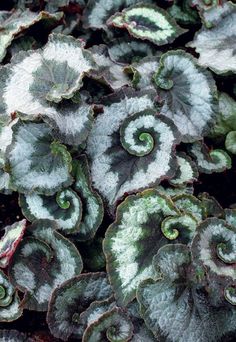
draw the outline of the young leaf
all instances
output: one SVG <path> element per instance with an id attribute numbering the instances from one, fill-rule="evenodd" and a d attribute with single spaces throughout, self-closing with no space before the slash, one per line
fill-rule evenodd
<path id="1" fill-rule="evenodd" d="M 65 146 L 53 140 L 50 129 L 46 124 L 29 122 L 27 123 L 19 121 L 18 123 L 13 126 L 13 139 L 12 143 L 7 150 L 7 161 L 9 165 L 10 180 L 13 188 L 18 190 L 21 193 L 30 193 L 34 192 L 41 194 L 52 195 L 63 188 L 69 186 L 72 182 L 72 177 L 70 176 L 71 166 L 71 157 Z"/>
<path id="2" fill-rule="evenodd" d="M 97 46 L 93 46 L 90 50 L 98 66 L 98 70 L 95 70 L 90 73 L 90 76 L 95 78 L 98 79 L 104 80 L 113 90 L 116 90 L 126 85 L 130 85 L 130 81 L 126 74 L 124 72 L 124 67 L 113 61 L 111 59 L 109 55 L 108 49 L 106 45 L 101 44 Z"/>
<path id="3" fill-rule="evenodd" d="M 162 45 L 173 42 L 178 36 L 182 34 L 187 31 L 177 25 L 173 18 L 165 11 L 159 7 L 150 4 L 144 3 L 139 3 L 139 4 L 125 8 L 121 13 L 117 13 L 110 17 L 107 22 L 108 25 L 112 25 L 119 28 L 126 28 L 130 34 L 130 35 L 140 39 L 147 40 L 159 46 Z"/>
<path id="4" fill-rule="evenodd" d="M 225 144 L 226 149 L 233 154 L 236 154 L 236 131 L 232 131 L 228 133 L 226 137 Z"/>
<path id="5" fill-rule="evenodd" d="M 111 2 L 110 2 L 106 0 L 89 0 L 85 9 L 83 13 L 83 18 L 84 26 L 85 28 L 102 29 L 106 30 L 107 29 L 106 24 L 107 19 L 113 14 L 118 11 L 128 6 L 133 5 L 139 2 L 139 0 L 118 0 Z M 150 0 L 146 0 L 147 3 L 152 1 Z"/>
<path id="6" fill-rule="evenodd" d="M 82 214 L 82 218 L 78 232 L 75 236 L 75 240 L 88 240 L 93 238 L 98 228 L 102 222 L 104 213 L 103 204 L 102 200 L 98 193 L 92 189 L 91 184 L 89 169 L 87 159 L 85 155 L 81 155 L 74 163 L 73 167 L 73 171 L 75 179 L 75 183 L 74 185 L 76 192 L 78 192 L 82 201 L 82 208 L 83 206 Z"/>
<path id="7" fill-rule="evenodd" d="M 65 144 L 77 146 L 85 142 L 92 127 L 93 121 L 93 106 L 88 105 L 81 100 L 79 104 L 75 103 L 66 103 L 66 101 L 61 105 L 55 106 L 52 112 L 44 115 L 42 115 L 43 120 L 51 126 L 53 130 L 53 136 L 60 141 Z M 26 117 L 27 120 L 27 114 Z"/>
<path id="8" fill-rule="evenodd" d="M 19 9 L 12 12 L 1 12 L 0 21 L 1 30 L 0 33 L 0 62 L 2 61 L 6 54 L 8 48 L 12 42 L 15 37 L 33 25 L 42 20 L 49 20 L 55 23 L 59 21 L 63 17 L 63 13 L 59 12 L 55 14 L 51 14 L 46 12 L 35 13 L 27 9 L 23 11 Z"/>
<path id="9" fill-rule="evenodd" d="M 206 68 L 208 67 L 212 70 L 217 74 L 234 73 L 236 72 L 235 45 L 236 25 L 236 6 L 234 6 L 228 15 L 222 18 L 221 19 L 217 26 L 209 30 L 209 29 L 202 28 L 199 32 L 197 32 L 192 42 L 187 45 L 196 49 L 196 52 L 200 54 L 198 61 L 200 65 Z"/>
<path id="10" fill-rule="evenodd" d="M 83 337 L 82 342 L 98 342 L 102 341 L 106 342 L 111 341 L 125 342 L 129 341 L 133 333 L 133 327 L 132 323 L 128 317 L 125 313 L 121 308 L 115 308 L 107 312 L 102 315 L 94 322 L 89 325 L 85 331 Z M 104 339 L 104 335 L 106 336 Z"/>
<path id="11" fill-rule="evenodd" d="M 76 193 L 69 188 L 59 192 L 53 196 L 46 196 L 34 194 L 27 194 L 29 195 L 20 194 L 19 200 L 19 204 L 22 209 L 22 213 L 28 220 L 32 222 L 37 219 L 46 219 L 55 220 L 57 223 L 59 228 L 63 233 L 68 234 L 78 231 L 82 215 L 82 204 L 80 199 Z"/>
<path id="12" fill-rule="evenodd" d="M 173 0 L 173 5 L 169 8 L 168 9 L 169 14 L 180 24 L 187 25 L 193 25 L 199 22 L 199 17 L 197 11 L 191 5 L 191 0 Z"/>
<path id="13" fill-rule="evenodd" d="M 216 137 L 223 136 L 230 132 L 231 131 L 235 131 L 236 129 L 236 101 L 226 93 L 220 93 L 219 96 L 219 111 L 217 114 L 217 118 L 216 123 L 212 128 L 212 132 L 211 130 L 210 136 Z"/>
<path id="14" fill-rule="evenodd" d="M 196 165 L 192 160 L 192 159 L 188 157 L 185 153 L 179 153 L 178 152 L 177 157 L 178 168 L 174 178 L 170 179 L 169 183 L 174 186 L 182 186 L 188 183 L 191 183 L 198 178 L 198 170 Z"/>
<path id="15" fill-rule="evenodd" d="M 209 217 L 214 217 L 223 218 L 225 217 L 225 213 L 222 207 L 219 203 L 214 197 L 209 195 L 209 194 L 205 192 L 203 193 L 198 194 L 198 198 L 201 200 L 202 204 L 205 209 L 206 216 Z"/>
<path id="16" fill-rule="evenodd" d="M 0 322 L 9 322 L 13 321 L 17 319 L 22 315 L 23 311 L 21 306 L 20 305 L 20 300 L 16 291 L 12 284 L 10 282 L 6 275 L 0 270 Z"/>
<path id="17" fill-rule="evenodd" d="M 58 227 L 55 221 L 41 219 L 34 222 L 27 230 L 33 235 L 24 239 L 19 245 L 11 261 L 9 272 L 12 283 L 18 287 L 21 291 L 25 292 L 24 307 L 31 310 L 46 311 L 49 300 L 54 289 L 67 280 L 76 275 L 79 275 L 82 269 L 82 259 L 76 247 L 68 240 L 56 231 Z"/>
<path id="18" fill-rule="evenodd" d="M 23 237 L 26 227 L 26 220 L 22 220 L 4 228 L 4 234 L 0 240 L 0 267 L 4 268 L 8 266 L 8 264 L 18 245 Z"/>
<path id="19" fill-rule="evenodd" d="M 193 237 L 197 222 L 191 215 L 181 215 L 179 211 L 174 205 L 171 199 L 159 194 L 156 190 L 145 190 L 144 192 L 126 198 L 124 202 L 118 206 L 116 220 L 108 229 L 105 236 L 104 245 L 104 251 L 107 261 L 107 267 L 109 278 L 115 292 L 118 304 L 127 305 L 135 296 L 135 292 L 139 283 L 143 280 L 153 276 L 152 261 L 153 257 L 162 246 L 169 243 L 176 243 L 180 242 L 189 243 Z"/>
<path id="20" fill-rule="evenodd" d="M 110 298 L 100 301 L 96 301 L 92 302 L 86 310 L 82 312 L 78 318 L 78 328 L 76 332 L 77 339 L 81 338 L 82 339 L 84 332 L 88 326 L 97 321 L 102 315 L 116 307 L 116 303 L 113 297 L 111 296 Z"/>
<path id="21" fill-rule="evenodd" d="M 132 192 L 159 183 L 164 178 L 169 178 L 173 176 L 176 168 L 176 162 L 174 154 L 174 149 L 179 140 L 179 134 L 175 127 L 169 119 L 159 115 L 153 110 L 152 91 L 136 92 L 123 90 L 110 98 L 110 104 L 104 106 L 104 113 L 96 118 L 95 124 L 88 139 L 87 148 L 87 152 L 91 162 L 91 174 L 94 185 L 106 199 L 111 206 L 115 204 L 117 200 L 126 193 Z"/>
<path id="22" fill-rule="evenodd" d="M 153 57 L 148 57 L 142 58 L 142 60 L 129 66 L 128 66 L 124 69 L 126 73 L 131 74 L 132 80 L 132 84 L 133 84 L 135 88 L 143 90 L 146 89 L 154 89 L 154 82 L 152 78 L 158 67 L 160 58 L 159 56 L 155 56 Z"/>
<path id="23" fill-rule="evenodd" d="M 206 0 L 204 1 L 200 0 L 190 0 L 193 6 L 196 6 L 198 10 L 203 23 L 207 29 L 211 28 L 217 25 L 221 19 L 232 11 L 234 7 L 234 5 L 231 1 L 225 0 Z"/>
<path id="24" fill-rule="evenodd" d="M 110 297 L 112 293 L 111 288 L 105 273 L 89 273 L 85 274 L 81 274 L 80 276 L 72 278 L 55 289 L 50 300 L 47 318 L 48 325 L 52 334 L 56 337 L 66 341 L 71 337 L 77 338 L 81 333 L 81 324 L 83 324 L 83 318 L 80 322 L 80 315 L 87 310 L 91 303 L 104 300 Z"/>
<path id="25" fill-rule="evenodd" d="M 85 74 L 95 67 L 95 63 L 90 52 L 85 50 L 82 42 L 72 37 L 59 34 L 51 34 L 47 43 L 42 49 L 26 52 L 21 52 L 14 56 L 10 64 L 1 67 L 0 72 L 1 79 L 0 83 L 1 87 L 0 94 L 1 101 L 0 108 L 0 121 L 5 122 L 11 121 L 11 114 L 17 111 L 28 115 L 29 120 L 40 115 L 39 114 L 51 117 L 59 115 L 56 109 L 48 102 L 58 103 L 63 99 L 71 98 L 74 94 L 82 85 L 82 80 Z"/>
<path id="26" fill-rule="evenodd" d="M 168 52 L 162 55 L 159 63 L 159 67 L 154 77 L 154 79 L 159 90 L 159 96 L 163 102 L 161 113 L 166 116 L 172 119 L 182 135 L 182 142 L 191 142 L 200 139 L 209 132 L 211 124 L 214 122 L 217 109 L 217 105 L 216 96 L 217 92 L 214 80 L 210 72 L 198 66 L 197 61 L 189 54 L 181 50 L 177 50 Z"/>
<path id="27" fill-rule="evenodd" d="M 127 310 L 129 316 L 132 322 L 133 326 L 133 334 L 131 340 L 130 338 L 130 342 L 139 342 L 143 341 L 148 342 L 155 342 L 156 340 L 153 335 L 151 331 L 148 329 L 141 316 L 139 312 L 139 306 L 137 301 L 136 300 L 134 301 L 128 305 Z"/>
<path id="28" fill-rule="evenodd" d="M 202 143 L 198 142 L 194 142 L 191 146 L 189 150 L 190 154 L 192 155 L 196 162 L 199 172 L 210 174 L 214 172 L 221 172 L 227 169 L 230 169 L 232 165 L 230 156 L 223 150 L 219 149 L 214 149 L 216 150 L 209 151 L 206 145 Z"/>
<path id="29" fill-rule="evenodd" d="M 206 219 L 206 209 L 199 199 L 194 196 L 190 194 L 181 194 L 173 197 L 172 198 L 173 201 L 175 205 L 181 212 L 186 213 L 191 215 L 199 222 L 201 222 L 205 217 Z"/>
<path id="30" fill-rule="evenodd" d="M 196 235 L 193 241 L 192 246 L 192 251 L 193 257 L 196 263 L 200 262 L 213 276 L 226 277 L 236 281 L 236 267 L 235 269 L 236 261 L 236 227 L 228 225 L 226 221 L 216 218 L 209 218 L 201 223 L 197 228 Z"/>
<path id="31" fill-rule="evenodd" d="M 177 342 L 195 341 L 202 342 L 213 342 L 218 341 L 229 332 L 235 333 L 236 325 L 235 323 L 236 311 L 233 307 L 224 306 L 216 307 L 212 306 L 209 300 L 208 293 L 200 284 L 194 284 L 189 267 L 190 253 L 187 251 L 185 246 L 175 245 L 170 250 L 169 246 L 165 246 L 159 251 L 159 255 L 155 262 L 160 262 L 162 277 L 157 280 L 148 279 L 140 285 L 137 294 L 138 300 L 140 303 L 140 312 L 149 328 L 151 329 L 158 340 Z"/>
<path id="32" fill-rule="evenodd" d="M 111 59 L 116 62 L 118 63 L 125 64 L 131 64 L 134 62 L 141 61 L 143 57 L 150 57 L 155 55 L 156 53 L 156 49 L 149 43 L 135 40 L 131 40 L 129 36 L 124 38 L 116 39 L 111 42 L 108 47 L 108 51 Z"/>

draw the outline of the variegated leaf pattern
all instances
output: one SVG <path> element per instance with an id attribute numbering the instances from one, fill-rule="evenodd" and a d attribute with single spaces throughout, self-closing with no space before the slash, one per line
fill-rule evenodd
<path id="1" fill-rule="evenodd" d="M 92 189 L 88 162 L 85 155 L 81 155 L 76 162 L 74 160 L 73 170 L 75 181 L 74 187 L 76 191 L 79 195 L 81 199 L 82 203 L 82 216 L 80 225 L 77 233 L 72 237 L 76 240 L 83 240 L 81 241 L 92 239 L 102 222 L 104 213 L 103 202 L 100 196 L 97 192 Z"/>
<path id="2" fill-rule="evenodd" d="M 35 194 L 23 195 L 25 194 L 20 194 L 19 200 L 19 204 L 25 217 L 32 222 L 37 219 L 48 219 L 55 220 L 57 223 L 59 228 L 63 233 L 68 234 L 78 231 L 81 220 L 82 214 L 82 205 L 81 201 L 79 197 L 72 189 L 68 188 L 59 192 L 53 196 L 46 196 Z"/>
<path id="3" fill-rule="evenodd" d="M 132 79 L 132 83 L 134 87 L 140 90 L 147 89 L 154 89 L 155 87 L 153 77 L 158 67 L 159 63 L 160 56 L 156 55 L 158 56 L 148 57 L 143 57 L 141 61 L 131 64 L 133 65 L 128 66 L 124 69 L 126 73 L 130 74 Z"/>
<path id="4" fill-rule="evenodd" d="M 72 277 L 81 273 L 82 267 L 82 260 L 78 250 L 73 243 L 68 240 L 56 231 L 58 227 L 55 221 L 44 219 L 37 220 L 28 228 L 29 236 L 24 238 L 18 247 L 11 261 L 9 272 L 12 283 L 25 293 L 24 307 L 32 310 L 43 311 L 47 310 L 48 303 L 54 289 L 64 282 Z"/>
<path id="5" fill-rule="evenodd" d="M 13 113 L 18 111 L 27 115 L 29 119 L 39 116 L 39 114 L 54 118 L 61 115 L 54 106 L 50 105 L 50 102 L 58 104 L 63 99 L 71 98 L 74 94 L 82 85 L 82 81 L 84 74 L 89 72 L 92 69 L 97 67 L 90 53 L 84 49 L 84 44 L 79 40 L 77 40 L 71 36 L 67 36 L 59 34 L 51 34 L 47 44 L 42 49 L 26 52 L 21 52 L 13 57 L 11 63 L 0 68 L 1 83 L 1 89 L 0 96 L 1 100 L 0 111 L 0 122 L 9 122 Z M 69 109 L 67 109 L 65 116 L 71 115 Z M 60 123 L 58 118 L 57 125 Z"/>
<path id="6" fill-rule="evenodd" d="M 44 123 L 39 123 L 19 121 L 18 123 L 13 126 L 13 138 L 12 143 L 7 150 L 7 162 L 9 165 L 10 180 L 12 187 L 20 192 L 25 194 L 34 192 L 40 194 L 52 195 L 63 188 L 70 185 L 73 180 L 70 174 L 71 168 L 71 157 L 66 147 L 53 139 L 51 129 Z"/>
<path id="7" fill-rule="evenodd" d="M 53 14 L 46 12 L 35 13 L 27 9 L 23 11 L 19 9 L 13 12 L 9 11 L 2 11 L 0 17 L 0 24 L 1 28 L 0 37 L 0 62 L 2 61 L 6 54 L 8 48 L 12 42 L 15 37 L 28 28 L 40 21 L 43 20 L 51 21 L 54 25 L 63 17 L 63 13 L 60 12 Z"/>
<path id="8" fill-rule="evenodd" d="M 191 183 L 198 178 L 198 170 L 196 165 L 195 162 L 184 153 L 179 153 L 181 152 L 177 153 L 177 159 L 178 167 L 177 171 L 175 175 L 172 179 L 169 180 L 170 184 L 174 186 L 182 186 L 188 183 Z"/>
<path id="9" fill-rule="evenodd" d="M 169 178 L 173 176 L 177 165 L 174 150 L 175 146 L 179 141 L 179 134 L 172 122 L 167 118 L 156 114 L 152 97 L 155 94 L 150 90 L 141 92 L 123 91 L 109 98 L 110 102 L 104 106 L 104 111 L 102 115 L 98 116 L 87 142 L 87 152 L 91 162 L 91 174 L 94 186 L 106 199 L 111 207 L 126 193 L 136 191 L 154 184 L 158 184 L 164 178 Z"/>
<path id="10" fill-rule="evenodd" d="M 83 14 L 83 18 L 84 26 L 87 28 L 99 29 L 103 29 L 105 30 L 107 29 L 106 24 L 107 19 L 113 14 L 120 10 L 121 9 L 135 4 L 139 2 L 139 0 L 119 0 L 111 2 L 110 2 L 106 0 L 88 0 L 87 5 Z M 146 3 L 153 2 L 150 0 L 146 0 Z"/>
<path id="11" fill-rule="evenodd" d="M 236 260 L 236 227 L 228 224 L 224 220 L 216 218 L 209 218 L 198 226 L 195 238 L 194 238 L 192 246 L 192 251 L 193 255 L 197 262 L 198 260 L 213 274 L 220 276 L 228 277 L 235 281 L 236 279 L 236 272 L 235 268 Z"/>
<path id="12" fill-rule="evenodd" d="M 125 312 L 120 308 L 115 308 L 107 312 L 102 315 L 94 322 L 89 325 L 85 331 L 83 337 L 83 342 L 100 342 L 104 335 L 107 336 L 103 340 L 108 342 L 111 341 L 116 341 L 125 342 L 129 341 L 133 333 L 133 326 L 131 321 Z"/>
<path id="13" fill-rule="evenodd" d="M 108 25 L 112 25 L 119 28 L 125 28 L 129 31 L 130 35 L 143 40 L 148 40 L 153 43 L 157 45 L 162 45 L 175 41 L 173 40 L 186 31 L 178 26 L 171 16 L 165 11 L 157 6 L 145 3 L 139 3 L 139 4 L 125 8 L 121 13 L 117 13 L 110 17 L 107 22 Z"/>
<path id="14" fill-rule="evenodd" d="M 22 307 L 20 304 L 20 299 L 15 288 L 14 287 L 10 282 L 8 278 L 4 273 L 4 272 L 0 270 L 0 322 L 9 322 L 13 321 L 17 319 L 21 316 L 23 312 Z"/>
<path id="15" fill-rule="evenodd" d="M 147 57 L 151 57 L 156 55 L 156 50 L 150 43 L 143 41 L 139 41 L 132 39 L 129 38 L 131 37 L 123 37 L 125 38 L 120 38 L 112 40 L 108 47 L 108 51 L 111 59 L 116 62 L 118 63 L 125 64 L 130 64 L 142 60 L 142 58 Z"/>
<path id="16" fill-rule="evenodd" d="M 196 162 L 199 172 L 210 174 L 214 172 L 221 172 L 225 170 L 230 169 L 232 165 L 231 159 L 227 152 L 223 150 L 219 149 L 215 149 L 211 151 L 208 148 L 205 144 L 198 142 L 194 142 L 189 149 L 190 154 L 192 155 Z"/>
<path id="17" fill-rule="evenodd" d="M 236 73 L 236 64 L 235 51 L 236 45 L 235 41 L 236 29 L 236 6 L 232 4 L 232 8 L 227 15 L 222 17 L 218 24 L 214 27 L 210 29 L 203 28 L 198 32 L 196 34 L 193 41 L 187 45 L 191 47 L 196 49 L 196 52 L 200 54 L 198 61 L 200 65 L 206 68 L 209 68 L 218 74 Z"/>
<path id="18" fill-rule="evenodd" d="M 26 228 L 26 220 L 21 220 L 23 221 L 16 222 L 13 224 L 5 227 L 4 230 L 4 235 L 1 237 L 0 242 L 0 267 L 4 268 L 8 266 L 10 260 L 16 249 L 18 245 L 22 239 Z"/>
<path id="19" fill-rule="evenodd" d="M 155 190 L 145 190 L 144 192 L 126 198 L 124 202 L 118 206 L 116 220 L 107 230 L 104 242 L 104 251 L 107 261 L 107 266 L 109 277 L 117 298 L 118 304 L 126 305 L 134 299 L 136 290 L 139 283 L 143 280 L 153 276 L 153 272 L 152 261 L 153 257 L 162 246 L 169 243 L 177 243 L 182 242 L 188 244 L 194 236 L 197 224 L 197 220 L 190 214 L 181 214 L 170 198 L 160 194 Z"/>
<path id="20" fill-rule="evenodd" d="M 51 299 L 49 305 L 47 320 L 50 330 L 54 336 L 63 340 L 66 341 L 71 337 L 77 338 L 81 337 L 81 324 L 83 327 L 84 321 L 81 314 L 87 310 L 93 302 L 107 300 L 112 294 L 112 290 L 105 273 L 101 272 L 99 273 L 90 273 L 82 274 L 77 277 L 73 277 L 69 280 L 65 282 L 54 291 Z"/>
<path id="21" fill-rule="evenodd" d="M 182 142 L 191 142 L 200 139 L 210 131 L 210 127 L 215 120 L 217 108 L 217 93 L 214 80 L 210 72 L 200 67 L 195 59 L 189 54 L 181 50 L 176 50 L 167 52 L 161 56 L 158 69 L 154 77 L 157 86 L 161 104 L 162 104 L 161 113 L 166 116 L 172 119 L 175 124 L 182 135 Z"/>
<path id="22" fill-rule="evenodd" d="M 116 90 L 124 86 L 129 85 L 130 85 L 130 81 L 128 77 L 124 72 L 124 66 L 112 61 L 109 55 L 108 48 L 106 45 L 97 45 L 99 46 L 94 46 L 90 50 L 92 54 L 94 59 L 96 60 L 96 64 L 98 65 L 98 69 L 91 72 L 90 76 L 98 79 L 103 80 L 114 90 Z"/>
<path id="23" fill-rule="evenodd" d="M 227 334 L 235 330 L 235 319 L 236 311 L 233 307 L 223 306 L 213 306 L 209 300 L 208 293 L 202 284 L 193 278 L 193 270 L 190 254 L 185 245 L 166 245 L 160 249 L 157 255 L 154 259 L 154 266 L 161 275 L 157 280 L 149 279 L 140 284 L 137 294 L 138 300 L 140 303 L 140 312 L 147 325 L 153 332 L 157 340 L 169 340 L 175 342 L 193 341 L 204 342 L 212 342 L 217 341 Z M 195 271 L 195 279 L 197 279 L 197 271 Z M 168 324 L 171 319 L 172 324 Z"/>
<path id="24" fill-rule="evenodd" d="M 205 27 L 209 29 L 215 26 L 219 23 L 221 19 L 227 15 L 233 10 L 234 6 L 233 2 L 226 0 L 194 0 L 190 0 L 190 5 L 196 7 L 198 11 L 203 23 Z"/>

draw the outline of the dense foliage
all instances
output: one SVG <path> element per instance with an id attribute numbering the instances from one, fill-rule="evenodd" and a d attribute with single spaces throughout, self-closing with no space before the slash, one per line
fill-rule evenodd
<path id="1" fill-rule="evenodd" d="M 112 342 L 215 342 L 235 340 L 236 332 L 236 195 L 230 186 L 235 182 L 236 128 L 236 7 L 235 1 L 217 0 L 113 0 L 12 0 L 0 2 L 0 215 L 0 341 L 33 342 L 53 341 Z M 227 188 L 223 193 L 216 191 L 221 187 Z"/>

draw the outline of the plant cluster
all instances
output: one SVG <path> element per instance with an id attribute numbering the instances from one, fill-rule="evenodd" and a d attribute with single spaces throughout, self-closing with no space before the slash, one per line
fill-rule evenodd
<path id="1" fill-rule="evenodd" d="M 0 5 L 0 197 L 9 213 L 8 202 L 17 200 L 18 217 L 13 220 L 10 213 L 6 220 L 1 217 L 0 260 L 0 341 L 42 341 L 125 342 L 212 342 L 229 341 L 236 335 L 236 210 L 233 202 L 227 209 L 223 200 L 216 198 L 203 187 L 198 189 L 199 179 L 204 174 L 222 173 L 234 168 L 236 149 L 236 6 L 232 1 L 180 0 L 113 0 L 10 0 Z M 29 310 L 32 317 L 41 313 L 39 326 L 18 328 L 17 321 L 23 321 Z"/>

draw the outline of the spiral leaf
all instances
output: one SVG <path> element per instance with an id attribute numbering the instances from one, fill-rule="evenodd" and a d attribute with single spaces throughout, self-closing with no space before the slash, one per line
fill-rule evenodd
<path id="1" fill-rule="evenodd" d="M 235 305 L 236 305 L 236 286 L 227 286 L 229 287 L 225 288 L 224 293 L 225 298 L 230 304 Z"/>
<path id="2" fill-rule="evenodd" d="M 189 54 L 181 50 L 166 52 L 161 56 L 158 69 L 154 76 L 154 80 L 157 86 L 161 104 L 162 104 L 161 113 L 173 120 L 173 121 L 182 135 L 182 142 L 191 142 L 201 139 L 210 131 L 211 125 L 215 120 L 216 114 L 218 107 L 216 95 L 217 91 L 213 77 L 208 71 L 200 67 L 195 59 Z"/>
<path id="3" fill-rule="evenodd" d="M 78 231 L 82 215 L 82 204 L 80 199 L 76 193 L 69 188 L 59 192 L 53 196 L 45 196 L 34 194 L 25 195 L 20 193 L 19 202 L 22 209 L 23 214 L 28 220 L 32 222 L 37 219 L 48 219 L 56 221 L 60 230 L 64 233 L 69 234 Z"/>
<path id="4" fill-rule="evenodd" d="M 133 326 L 127 315 L 125 313 L 121 308 L 115 308 L 105 313 L 97 319 L 98 320 L 90 324 L 84 333 L 82 341 L 85 342 L 100 342 L 104 335 L 107 337 L 102 339 L 105 341 L 111 341 L 124 342 L 129 341 L 133 333 Z"/>
<path id="5" fill-rule="evenodd" d="M 45 220 L 36 220 L 27 230 L 31 233 L 31 237 L 25 238 L 18 247 L 13 257 L 10 267 L 10 276 L 12 281 L 21 291 L 25 292 L 25 296 L 24 307 L 33 310 L 43 311 L 47 310 L 48 301 L 54 289 L 68 279 L 81 273 L 82 267 L 82 261 L 79 252 L 73 244 L 56 231 L 58 227 L 55 221 Z"/>
<path id="6" fill-rule="evenodd" d="M 74 236 L 76 240 L 88 240 L 93 238 L 98 228 L 102 222 L 104 213 L 103 202 L 101 198 L 98 193 L 93 190 L 91 186 L 91 182 L 89 168 L 87 159 L 85 155 L 81 155 L 78 160 L 74 162 L 73 167 L 73 173 L 75 178 L 75 182 L 74 187 L 76 191 L 79 195 L 82 201 L 82 206 L 83 208 L 82 213 L 82 217 L 78 232 Z"/>
<path id="7" fill-rule="evenodd" d="M 90 306 L 93 302 L 106 300 L 111 296 L 112 292 L 105 273 L 86 273 L 76 277 L 72 278 L 55 289 L 49 304 L 49 308 L 47 318 L 47 320 L 51 333 L 56 337 L 66 341 L 71 337 L 77 338 L 81 338 L 81 331 L 83 332 L 85 322 L 84 321 L 84 316 L 87 310 L 90 310 Z M 70 298 L 69 301 L 66 299 Z"/>
<path id="8" fill-rule="evenodd" d="M 174 240 L 178 238 L 181 233 L 181 242 L 186 243 L 186 244 L 192 241 L 192 239 L 194 236 L 197 225 L 197 220 L 192 215 L 188 214 L 184 214 L 184 215 L 173 217 L 169 217 L 163 220 L 161 227 L 162 232 L 166 238 L 170 240 Z"/>
<path id="9" fill-rule="evenodd" d="M 23 311 L 21 306 L 20 305 L 20 300 L 16 291 L 12 284 L 10 282 L 6 275 L 0 270 L 0 322 L 8 322 L 13 321 L 17 319 L 22 315 Z"/>
<path id="10" fill-rule="evenodd" d="M 215 306 L 211 304 L 208 292 L 200 283 L 194 283 L 190 273 L 194 266 L 191 262 L 191 255 L 184 245 L 167 246 L 161 248 L 158 253 L 158 257 L 155 258 L 155 264 L 162 272 L 161 276 L 157 280 L 149 279 L 142 282 L 139 287 L 137 293 L 137 297 L 140 304 L 140 312 L 148 327 L 154 334 L 157 340 L 167 340 L 175 342 L 195 341 L 202 342 L 213 342 L 221 340 L 226 334 L 235 332 L 235 325 L 236 311 L 227 305 Z"/>
<path id="11" fill-rule="evenodd" d="M 206 173 L 210 174 L 214 172 L 221 172 L 227 169 L 230 169 L 232 165 L 230 156 L 223 150 L 217 149 L 210 151 L 208 150 L 207 146 L 202 143 L 198 142 L 194 142 L 196 143 L 192 144 L 189 150 L 191 155 L 192 155 L 196 162 L 199 172 Z"/>
<path id="12" fill-rule="evenodd" d="M 21 52 L 13 57 L 11 63 L 0 68 L 0 97 L 1 101 L 0 106 L 0 122 L 6 123 L 10 122 L 12 113 L 17 112 L 22 113 L 24 119 L 31 120 L 40 116 L 40 115 L 55 128 L 56 134 L 63 142 L 73 145 L 79 144 L 86 139 L 91 123 L 91 107 L 84 104 L 71 104 L 66 106 L 56 105 L 64 99 L 71 98 L 74 94 L 82 85 L 82 80 L 83 76 L 96 66 L 90 52 L 85 50 L 82 43 L 71 36 L 66 36 L 58 34 L 52 34 L 43 49 L 26 52 Z"/>
<path id="13" fill-rule="evenodd" d="M 169 183 L 174 186 L 182 186 L 188 183 L 191 183 L 198 178 L 198 172 L 196 164 L 192 161 L 192 159 L 188 157 L 185 153 L 178 153 L 177 156 L 178 169 L 175 175 L 172 179 L 169 180 Z"/>
<path id="14" fill-rule="evenodd" d="M 198 198 L 190 194 L 184 194 L 180 195 L 177 195 L 172 198 L 173 201 L 176 206 L 181 212 L 186 213 L 191 215 L 199 222 L 201 222 L 206 216 L 206 209 Z"/>
<path id="15" fill-rule="evenodd" d="M 173 152 L 175 145 L 179 140 L 179 135 L 175 127 L 170 120 L 160 115 L 156 115 L 153 109 L 154 105 L 152 98 L 154 94 L 151 90 L 142 92 L 134 92 L 130 90 L 123 90 L 108 99 L 109 103 L 104 108 L 104 113 L 97 118 L 88 140 L 87 147 L 87 152 L 91 160 L 91 174 L 94 185 L 107 200 L 111 206 L 126 193 L 138 190 L 160 182 L 164 178 L 168 178 L 174 175 L 176 167 L 176 160 Z M 144 143 L 139 139 L 144 139 Z"/>
<path id="16" fill-rule="evenodd" d="M 203 266 L 207 268 L 210 273 L 215 277 L 224 277 L 231 278 L 234 282 L 236 279 L 236 267 L 235 269 L 236 261 L 236 228 L 227 224 L 226 221 L 216 218 L 209 218 L 201 223 L 197 228 L 196 235 L 193 241 L 192 246 L 192 251 L 195 262 L 198 263 L 200 262 Z"/>
<path id="17" fill-rule="evenodd" d="M 153 276 L 153 272 L 152 261 L 153 257 L 163 245 L 171 243 L 189 243 L 193 236 L 196 225 L 196 220 L 190 215 L 181 215 L 180 211 L 174 205 L 170 198 L 160 194 L 155 190 L 147 190 L 137 195 L 127 197 L 125 201 L 118 206 L 116 220 L 108 229 L 105 236 L 104 245 L 104 252 L 106 256 L 108 273 L 118 304 L 127 305 L 135 296 L 135 292 L 139 283 L 143 280 Z M 179 232 L 179 236 L 175 235 L 176 239 L 171 240 L 165 237 L 169 235 L 170 226 L 172 230 L 176 226 Z"/>

